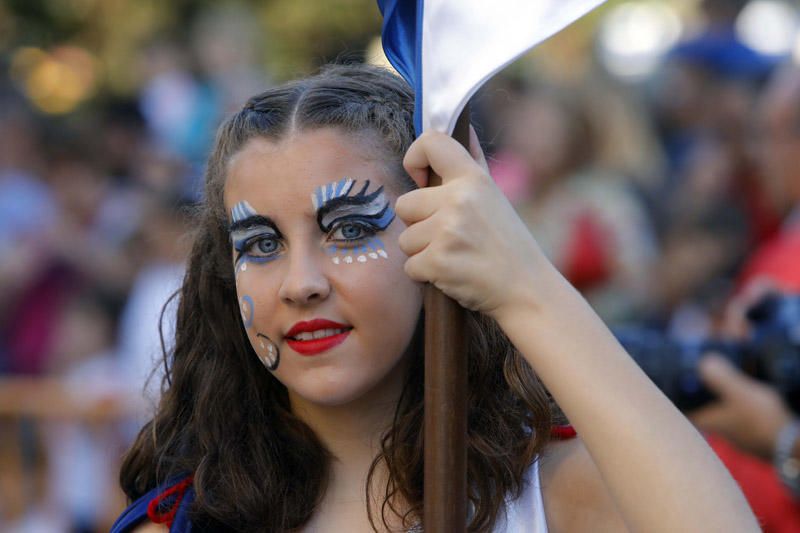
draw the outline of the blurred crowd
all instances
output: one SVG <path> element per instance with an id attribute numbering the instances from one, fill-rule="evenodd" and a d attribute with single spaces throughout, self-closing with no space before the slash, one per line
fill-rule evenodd
<path id="1" fill-rule="evenodd" d="M 0 457 L 0 529 L 11 531 L 102 531 L 125 505 L 115 482 L 119 458 L 159 394 L 162 339 L 168 349 L 174 306 L 167 301 L 181 282 L 192 226 L 192 206 L 200 196 L 204 160 L 218 121 L 271 80 L 225 39 L 188 46 L 158 40 L 142 51 L 143 81 L 136 97 L 103 101 L 94 112 L 72 120 L 53 121 L 35 113 L 5 79 L 0 87 Z M 610 325 L 637 324 L 683 341 L 747 336 L 746 307 L 767 292 L 800 293 L 800 68 L 788 58 L 765 57 L 741 42 L 732 26 L 743 1 L 705 1 L 705 25 L 673 47 L 650 78 L 634 87 L 620 82 L 597 66 L 578 79 L 556 80 L 528 67 L 496 77 L 473 101 L 474 122 L 489 154 L 492 174 L 552 261 Z M 800 512 L 785 509 L 767 531 L 800 531 Z M 714 428 L 735 446 L 766 459 L 770 451 L 751 449 L 719 422 Z M 697 419 L 714 426 L 713 414 Z M 781 495 L 791 507 L 792 494 Z M 776 399 L 774 409 L 788 409 Z"/>

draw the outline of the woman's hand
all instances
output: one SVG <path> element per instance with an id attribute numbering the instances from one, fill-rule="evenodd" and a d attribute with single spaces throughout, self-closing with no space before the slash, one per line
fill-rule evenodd
<path id="1" fill-rule="evenodd" d="M 470 153 L 449 136 L 438 133 L 425 133 L 417 139 L 406 154 L 403 166 L 421 188 L 427 184 L 429 168 L 442 178 L 442 186 L 414 190 L 400 197 L 396 205 L 396 214 L 409 226 L 399 237 L 399 246 L 409 257 L 404 268 L 409 276 L 418 281 L 430 282 L 464 307 L 494 316 L 525 296 L 530 299 L 535 267 L 547 263 L 530 233 L 491 178 L 474 130 L 470 129 Z"/>

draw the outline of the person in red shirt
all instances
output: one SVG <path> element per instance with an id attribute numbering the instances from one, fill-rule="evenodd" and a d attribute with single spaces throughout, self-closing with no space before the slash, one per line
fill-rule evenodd
<path id="1" fill-rule="evenodd" d="M 766 532 L 800 532 L 800 424 L 797 413 L 793 413 L 774 388 L 749 378 L 721 357 L 710 355 L 701 362 L 700 373 L 706 384 L 717 396 L 717 401 L 691 414 L 692 420 L 702 429 L 710 432 L 709 442 L 738 482 Z M 740 274 L 737 293 L 728 306 L 726 329 L 736 335 L 746 334 L 745 310 L 767 292 L 800 293 L 800 67 L 791 66 L 777 73 L 766 88 L 758 112 L 758 157 L 764 189 L 776 210 L 784 215 L 781 231 L 751 254 Z"/>

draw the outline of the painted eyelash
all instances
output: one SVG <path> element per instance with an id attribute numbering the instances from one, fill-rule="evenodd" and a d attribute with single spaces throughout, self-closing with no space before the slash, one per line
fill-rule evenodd
<path id="1" fill-rule="evenodd" d="M 353 193 L 355 182 L 350 179 L 344 179 L 339 182 L 326 185 L 318 188 L 312 197 L 317 213 L 317 222 L 322 231 L 329 232 L 335 223 L 346 218 L 373 220 L 375 225 L 380 231 L 385 230 L 394 218 L 394 212 L 384 194 L 384 186 L 379 187 L 371 193 L 366 193 L 372 181 L 366 180 L 358 192 Z M 349 211 L 355 210 L 360 211 L 349 215 L 344 215 L 326 223 L 326 218 L 340 210 Z"/>
<path id="2" fill-rule="evenodd" d="M 231 218 L 234 223 L 257 215 L 255 209 L 246 201 L 241 201 L 234 206 L 231 210 Z"/>
<path id="3" fill-rule="evenodd" d="M 343 243 L 359 243 L 376 235 L 380 229 L 375 224 L 355 218 L 349 218 L 345 220 L 338 220 L 332 223 L 329 235 L 334 233 L 341 229 L 344 225 L 351 224 L 357 226 L 361 229 L 363 234 L 359 237 L 351 239 L 343 238 L 339 239 L 335 238 L 331 238 L 332 242 Z"/>
<path id="4" fill-rule="evenodd" d="M 234 262 L 235 269 L 246 269 L 246 263 L 249 262 L 260 264 L 264 264 L 277 259 L 277 250 L 266 255 L 251 255 L 247 251 L 260 241 L 269 238 L 277 240 L 279 237 L 273 234 L 258 234 L 241 239 L 233 246 L 237 252 Z"/>

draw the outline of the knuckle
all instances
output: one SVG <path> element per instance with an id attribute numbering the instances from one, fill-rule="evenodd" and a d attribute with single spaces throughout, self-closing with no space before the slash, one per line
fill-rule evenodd
<path id="1" fill-rule="evenodd" d="M 458 216 L 453 216 L 441 226 L 440 233 L 446 247 L 450 248 L 458 243 L 462 240 L 463 226 Z"/>
<path id="2" fill-rule="evenodd" d="M 407 260 L 404 265 L 404 270 L 407 275 L 412 279 L 416 281 L 425 281 L 421 274 L 418 263 L 418 259 L 412 257 Z"/>
<path id="3" fill-rule="evenodd" d="M 472 200 L 470 191 L 466 188 L 462 186 L 456 190 L 455 194 L 452 195 L 452 200 L 451 202 L 454 207 L 463 209 L 464 208 L 468 208 L 470 205 Z"/>
<path id="4" fill-rule="evenodd" d="M 410 211 L 414 203 L 410 193 L 406 193 L 398 198 L 395 203 L 394 209 L 396 214 L 402 219 L 406 219 L 411 214 Z"/>
<path id="5" fill-rule="evenodd" d="M 407 238 L 406 234 L 407 230 L 401 233 L 398 237 L 398 246 L 403 253 L 407 253 Z"/>
<path id="6" fill-rule="evenodd" d="M 433 270 L 437 272 L 442 272 L 447 268 L 448 262 L 447 258 L 447 254 L 443 253 L 433 253 L 429 259 L 430 265 Z"/>

